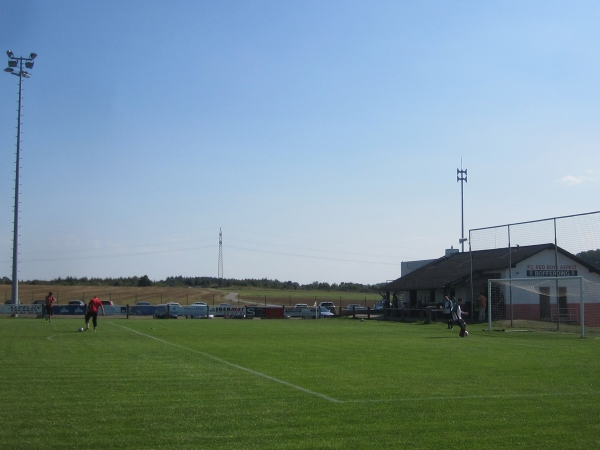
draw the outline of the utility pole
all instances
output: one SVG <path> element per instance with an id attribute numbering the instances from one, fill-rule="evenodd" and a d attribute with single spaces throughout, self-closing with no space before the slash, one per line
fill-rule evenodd
<path id="1" fill-rule="evenodd" d="M 222 232 L 220 227 L 219 236 L 219 247 L 218 268 L 218 276 L 220 286 L 222 284 L 223 276 L 223 263 L 222 242 Z"/>
<path id="2" fill-rule="evenodd" d="M 461 245 L 461 251 L 464 252 L 464 243 L 466 240 L 464 236 L 464 203 L 463 182 L 467 182 L 467 169 L 462 170 L 462 156 L 461 158 L 461 166 L 460 171 L 457 167 L 457 182 L 461 181 L 461 239 L 458 241 Z"/>

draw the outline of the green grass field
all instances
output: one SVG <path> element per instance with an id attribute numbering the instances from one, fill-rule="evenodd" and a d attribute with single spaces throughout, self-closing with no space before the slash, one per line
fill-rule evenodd
<path id="1" fill-rule="evenodd" d="M 152 449 L 268 449 L 483 449 L 579 449 L 600 447 L 600 340 L 595 337 L 582 339 L 573 334 L 543 333 L 490 333 L 472 325 L 469 338 L 462 339 L 440 322 L 429 325 L 343 319 L 319 320 L 131 320 L 100 317 L 98 333 L 76 331 L 82 320 L 57 318 L 50 324 L 40 319 L 0 319 L 0 375 L 3 382 L 0 449 L 114 449 L 125 448 Z"/>

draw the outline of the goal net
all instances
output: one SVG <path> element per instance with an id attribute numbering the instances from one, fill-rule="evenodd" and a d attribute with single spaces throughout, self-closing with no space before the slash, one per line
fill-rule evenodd
<path id="1" fill-rule="evenodd" d="M 489 300 L 487 306 L 487 317 L 489 330 L 516 329 L 554 331 L 575 332 L 584 337 L 586 332 L 600 332 L 600 285 L 580 276 L 565 276 L 563 277 L 536 277 L 505 279 L 489 279 L 488 285 Z"/>

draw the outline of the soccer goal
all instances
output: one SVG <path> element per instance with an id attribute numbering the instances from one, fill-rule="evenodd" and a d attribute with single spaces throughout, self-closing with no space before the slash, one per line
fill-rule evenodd
<path id="1" fill-rule="evenodd" d="M 586 326 L 600 330 L 600 286 L 596 283 L 579 276 L 566 276 L 562 277 L 536 277 L 505 279 L 488 279 L 488 291 L 490 298 L 487 307 L 487 311 L 489 331 L 505 329 L 524 329 L 554 331 L 579 332 L 581 337 L 585 337 Z"/>

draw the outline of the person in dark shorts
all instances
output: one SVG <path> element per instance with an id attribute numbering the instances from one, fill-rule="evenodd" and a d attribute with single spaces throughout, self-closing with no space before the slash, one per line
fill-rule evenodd
<path id="1" fill-rule="evenodd" d="M 458 325 L 460 326 L 461 330 L 459 334 L 460 337 L 465 337 L 469 335 L 468 331 L 466 329 L 466 323 L 462 317 L 464 315 L 468 315 L 468 313 L 461 310 L 462 304 L 462 298 L 459 298 L 457 302 L 453 306 L 452 313 Z"/>
<path id="2" fill-rule="evenodd" d="M 92 318 L 93 327 L 95 333 L 97 326 L 97 318 L 99 309 L 103 310 L 102 311 L 102 315 L 104 315 L 104 308 L 102 303 L 96 296 L 90 300 L 88 304 L 86 313 L 85 318 L 85 324 L 86 326 L 85 331 L 89 330 L 89 322 Z"/>
<path id="3" fill-rule="evenodd" d="M 53 303 L 56 302 L 56 298 L 53 296 L 52 292 L 48 292 L 50 293 L 45 297 L 45 303 L 46 321 L 51 322 L 51 318 L 53 314 Z"/>
<path id="4" fill-rule="evenodd" d="M 452 329 L 453 327 L 452 302 L 447 295 L 444 298 L 443 305 L 443 309 L 447 322 L 447 327 L 448 329 Z"/>

